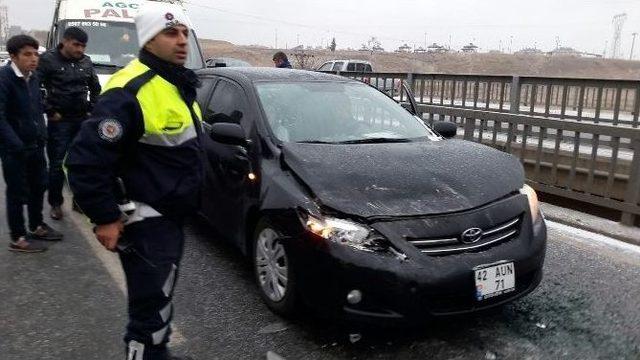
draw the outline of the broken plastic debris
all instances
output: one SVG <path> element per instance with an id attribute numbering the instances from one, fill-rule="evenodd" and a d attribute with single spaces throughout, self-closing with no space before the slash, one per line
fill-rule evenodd
<path id="1" fill-rule="evenodd" d="M 538 328 L 545 329 L 547 326 L 544 324 L 540 323 L 536 323 L 536 325 Z"/>
<path id="2" fill-rule="evenodd" d="M 280 322 L 276 322 L 268 325 L 262 328 L 257 332 L 260 334 L 271 334 L 280 332 L 284 331 L 288 329 L 288 326 L 284 323 Z"/>
<path id="3" fill-rule="evenodd" d="M 358 333 L 354 333 L 349 335 L 349 339 L 352 344 L 357 342 L 361 340 L 362 339 L 362 335 Z"/>

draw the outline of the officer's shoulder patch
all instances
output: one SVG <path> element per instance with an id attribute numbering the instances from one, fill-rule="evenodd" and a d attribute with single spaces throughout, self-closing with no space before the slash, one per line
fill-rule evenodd
<path id="1" fill-rule="evenodd" d="M 115 142 L 119 140 L 122 136 L 123 132 L 123 128 L 120 122 L 114 119 L 108 118 L 101 121 L 98 125 L 98 133 L 101 139 L 110 142 Z"/>

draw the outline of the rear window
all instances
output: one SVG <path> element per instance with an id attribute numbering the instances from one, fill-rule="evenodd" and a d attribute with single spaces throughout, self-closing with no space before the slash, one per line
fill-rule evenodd
<path id="1" fill-rule="evenodd" d="M 363 71 L 368 72 L 373 72 L 371 65 L 367 64 L 365 66 L 365 70 Z"/>

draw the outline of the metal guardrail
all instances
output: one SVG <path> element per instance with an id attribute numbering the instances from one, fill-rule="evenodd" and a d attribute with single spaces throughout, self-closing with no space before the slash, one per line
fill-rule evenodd
<path id="1" fill-rule="evenodd" d="M 426 121 L 453 121 L 465 130 L 462 138 L 495 147 L 519 157 L 527 173 L 527 182 L 538 191 L 620 211 L 622 224 L 633 225 L 640 214 L 640 130 L 637 125 L 640 105 L 640 81 L 544 78 L 500 76 L 370 73 L 342 73 L 337 74 L 367 82 L 403 102 L 407 96 L 396 88 L 388 89 L 388 84 L 406 80 L 412 89 L 419 109 Z"/>
<path id="2" fill-rule="evenodd" d="M 535 115 L 560 119 L 573 119 L 579 121 L 626 126 L 637 128 L 640 124 L 640 80 L 610 80 L 578 78 L 530 77 L 505 76 L 437 74 L 336 72 L 337 74 L 363 81 L 375 86 L 387 79 L 404 80 L 410 84 L 419 104 L 438 105 L 463 108 L 480 109 L 502 112 Z"/>

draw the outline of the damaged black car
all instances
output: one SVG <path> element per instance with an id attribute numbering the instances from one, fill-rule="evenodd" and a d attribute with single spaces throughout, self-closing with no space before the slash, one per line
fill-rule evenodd
<path id="1" fill-rule="evenodd" d="M 291 70 L 251 68 L 218 68 L 199 71 L 203 85 L 198 94 L 206 125 L 207 178 L 202 197 L 202 214 L 218 232 L 251 258 L 260 294 L 270 309 L 282 315 L 291 315 L 300 303 L 335 317 L 366 321 L 406 321 L 428 316 L 466 313 L 501 305 L 530 293 L 540 283 L 546 248 L 546 229 L 535 191 L 525 184 L 524 169 L 515 157 L 480 144 L 454 139 L 456 129 L 452 123 L 436 123 L 433 128 L 414 115 L 415 103 L 404 107 L 376 89 L 358 81 L 328 74 Z"/>

